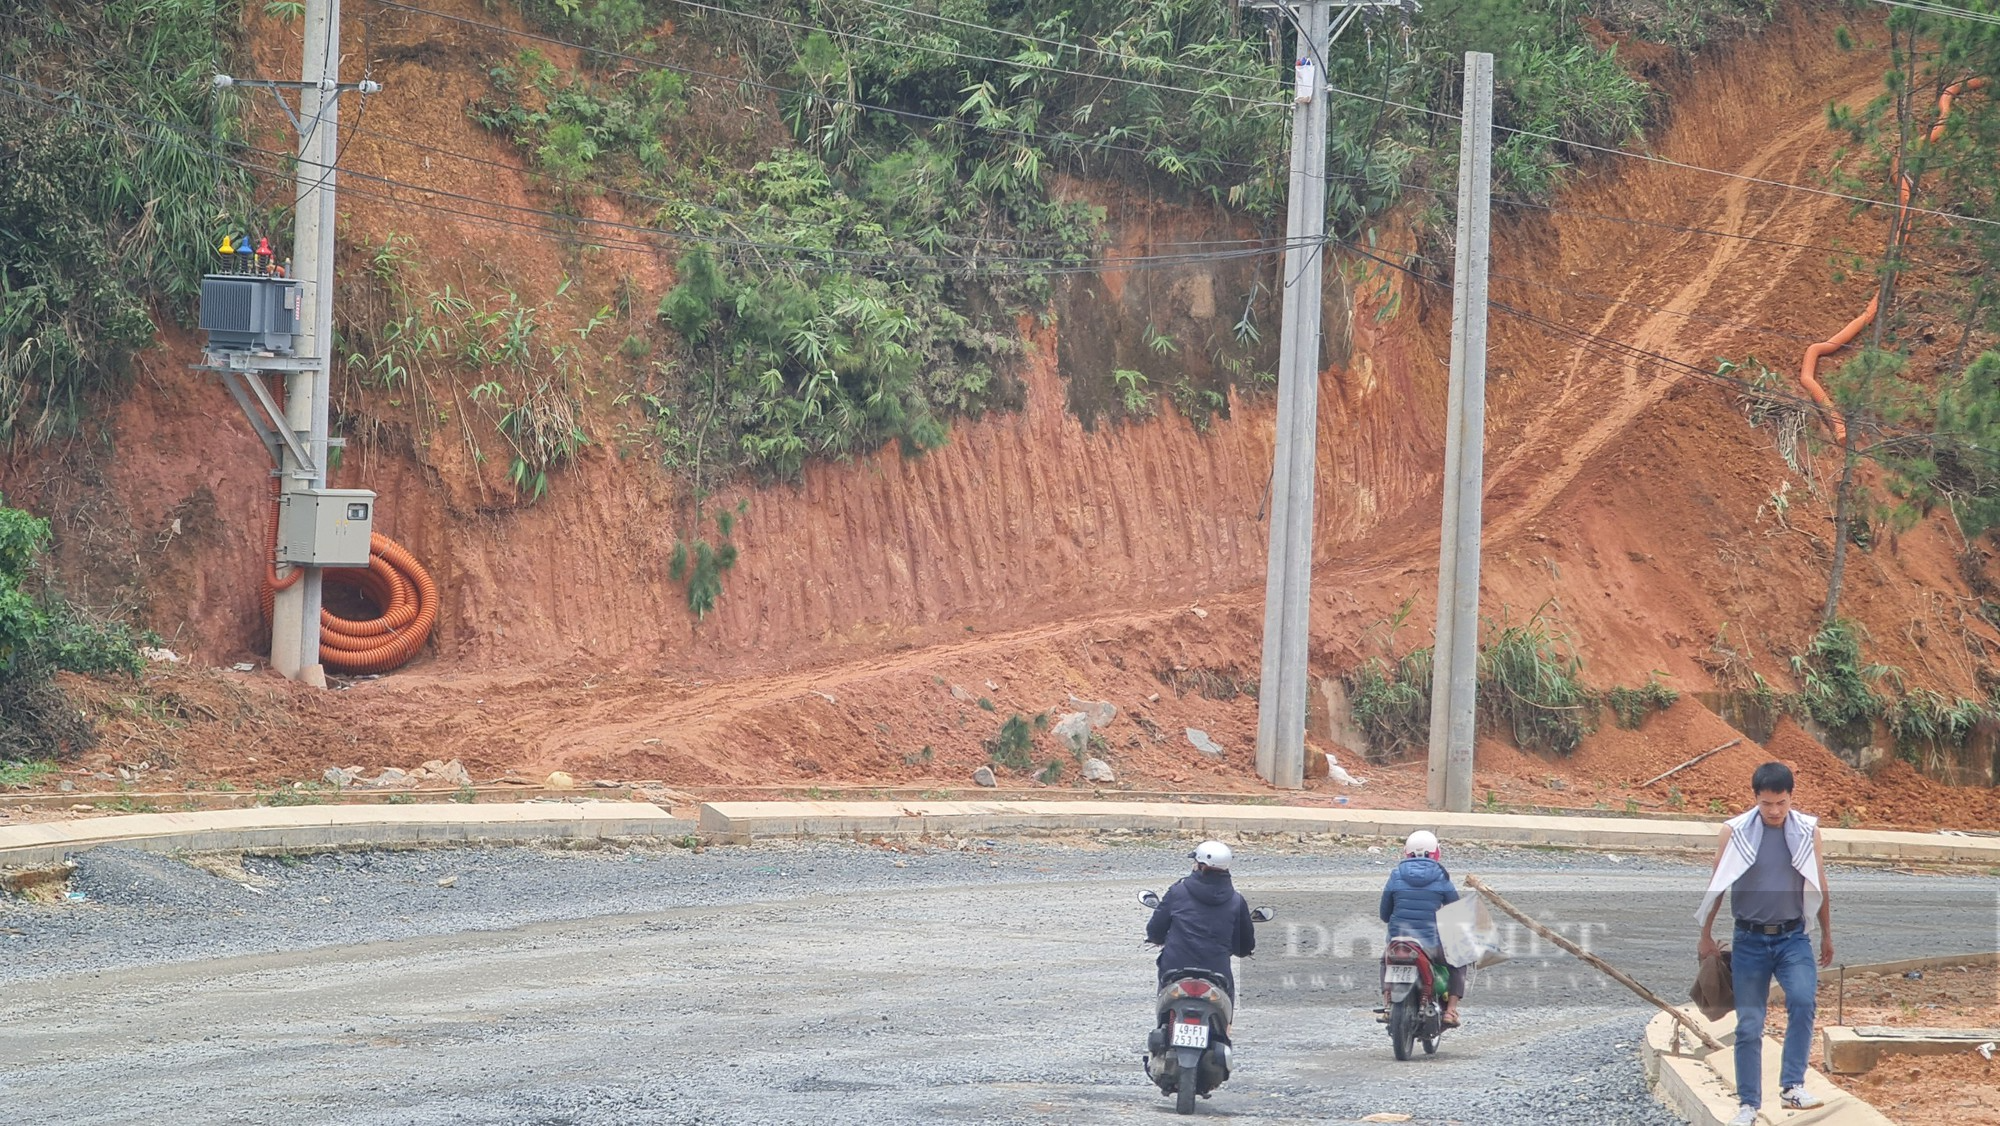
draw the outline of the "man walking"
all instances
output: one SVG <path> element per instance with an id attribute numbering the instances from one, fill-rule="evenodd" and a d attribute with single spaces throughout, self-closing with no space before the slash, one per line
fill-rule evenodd
<path id="1" fill-rule="evenodd" d="M 1751 782 L 1757 805 L 1727 822 L 1721 832 L 1711 879 L 1696 917 L 1703 927 L 1697 953 L 1708 958 L 1720 950 L 1711 930 L 1726 890 L 1735 920 L 1731 965 L 1737 1017 L 1734 1053 L 1739 1109 L 1729 1126 L 1754 1126 L 1762 1101 L 1762 1048 L 1769 988 L 1774 975 L 1785 995 L 1787 1023 L 1780 1069 L 1781 1102 L 1788 1109 L 1808 1109 L 1821 1103 L 1803 1087 L 1816 1011 L 1817 975 L 1805 919 L 1817 916 L 1821 938 L 1817 966 L 1832 965 L 1830 910 L 1817 818 L 1793 810 L 1794 774 L 1782 763 L 1769 761 L 1755 769 Z"/>

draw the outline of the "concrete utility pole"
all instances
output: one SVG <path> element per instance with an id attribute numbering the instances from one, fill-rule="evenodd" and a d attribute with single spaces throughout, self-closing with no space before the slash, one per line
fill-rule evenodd
<path id="1" fill-rule="evenodd" d="M 1259 775 L 1275 786 L 1299 789 L 1303 784 L 1309 624 L 1326 198 L 1326 138 L 1329 112 L 1325 78 L 1330 45 L 1364 8 L 1403 7 L 1403 0 L 1263 0 L 1249 6 L 1283 11 L 1294 25 L 1298 38 L 1286 251 L 1281 261 L 1284 277 L 1264 633 L 1260 673 L 1256 764 Z"/>
<path id="2" fill-rule="evenodd" d="M 1324 222 L 1327 101 L 1323 89 L 1332 0 L 1306 0 L 1290 5 L 1298 30 L 1302 96 L 1294 111 L 1286 251 L 1281 260 L 1284 278 L 1264 631 L 1259 686 L 1259 717 L 1256 757 L 1257 773 L 1276 787 L 1299 788 L 1303 783 L 1312 520 L 1315 481 Z"/>
<path id="3" fill-rule="evenodd" d="M 1465 65 L 1454 282 L 1453 331 L 1451 344 L 1437 625 L 1434 653 L 1427 795 L 1433 809 L 1467 812 L 1472 806 L 1483 476 L 1484 401 L 1487 333 L 1493 86 L 1493 56 L 1468 51 Z"/>
<path id="4" fill-rule="evenodd" d="M 335 181 L 340 33 L 339 0 L 306 0 L 304 48 L 298 120 L 300 137 L 296 184 L 294 275 L 301 280 L 303 293 L 297 354 L 320 359 L 315 368 L 287 373 L 284 422 L 310 454 L 310 465 L 301 465 L 287 453 L 278 475 L 285 493 L 326 487 L 327 478 L 334 271 Z M 277 593 L 273 613 L 271 658 L 274 667 L 287 677 L 324 685 L 324 672 L 319 663 L 323 568 L 307 565 L 300 581 Z"/>

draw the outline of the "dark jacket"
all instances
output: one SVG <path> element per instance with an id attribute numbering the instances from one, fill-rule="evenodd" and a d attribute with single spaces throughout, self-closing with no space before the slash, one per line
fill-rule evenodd
<path id="1" fill-rule="evenodd" d="M 1169 888 L 1147 924 L 1147 941 L 1163 947 L 1156 963 L 1162 974 L 1171 969 L 1198 968 L 1220 973 L 1229 980 L 1233 996 L 1232 956 L 1249 957 L 1255 946 L 1254 926 L 1246 900 L 1235 891 L 1228 872 L 1211 870 L 1192 873 Z"/>
<path id="2" fill-rule="evenodd" d="M 1403 860 L 1392 873 L 1382 893 L 1379 909 L 1380 919 L 1389 925 L 1390 937 L 1412 937 L 1433 950 L 1442 945 L 1435 917 L 1439 908 L 1461 898 L 1445 867 L 1426 857 L 1411 857 Z"/>

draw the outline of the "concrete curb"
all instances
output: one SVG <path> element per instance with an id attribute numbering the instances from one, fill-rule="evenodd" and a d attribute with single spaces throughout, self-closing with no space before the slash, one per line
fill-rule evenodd
<path id="1" fill-rule="evenodd" d="M 1847 964 L 1840 967 L 1848 974 L 1885 974 L 1957 968 L 1961 966 L 1970 967 L 1990 965 L 2000 965 L 2000 951 L 1988 951 L 1945 955 L 1869 964 Z"/>
<path id="2" fill-rule="evenodd" d="M 1647 1025 L 1642 1056 L 1646 1077 L 1666 1106 L 1694 1126 L 1725 1126 L 1738 1110 L 1733 1051 L 1734 1017 L 1707 1022 L 1691 1004 L 1680 1009 L 1700 1025 L 1725 1048 L 1712 1054 L 1686 1033 L 1679 1033 L 1680 1053 L 1674 1051 L 1678 1024 L 1668 1013 L 1660 1013 Z M 1836 1086 L 1818 1070 L 1809 1068 L 1804 1086 L 1823 1101 L 1822 1107 L 1800 1111 L 1783 1110 L 1778 1098 L 1778 1077 L 1782 1044 L 1766 1036 L 1763 1053 L 1765 1105 L 1758 1118 L 1759 1126 L 1896 1126 L 1873 1106 Z"/>
<path id="3" fill-rule="evenodd" d="M 372 845 L 456 844 L 606 837 L 680 837 L 695 832 L 696 824 L 649 802 L 539 802 L 511 805 L 310 806 L 135 815 L 0 827 L 0 867 L 59 863 L 66 855 L 105 845 L 119 845 L 160 852 L 256 848 L 331 848 Z"/>
<path id="4" fill-rule="evenodd" d="M 0 827 L 0 865 L 18 866 L 58 862 L 68 854 L 111 843 L 157 851 L 500 842 L 583 837 L 679 837 L 695 832 L 715 841 L 740 844 L 763 839 L 909 837 L 1049 831 L 1141 830 L 1204 837 L 1287 834 L 1399 840 L 1417 828 L 1432 828 L 1454 842 L 1592 849 L 1710 851 L 1717 825 L 1693 821 L 1623 821 L 1611 818 L 1240 805 L 1103 801 L 715 802 L 701 805 L 698 822 L 677 818 L 655 803 L 586 800 L 511 804 L 333 805 L 143 814 Z M 1826 853 L 1833 858 L 2000 865 L 2000 838 L 1826 828 Z"/>
<path id="5" fill-rule="evenodd" d="M 712 802 L 700 807 L 701 832 L 712 839 L 736 843 L 787 837 L 891 837 L 1031 831 L 1135 829 L 1177 832 L 1193 836 L 1229 836 L 1247 833 L 1320 834 L 1399 839 L 1418 828 L 1431 828 L 1453 842 L 1617 849 L 1669 849 L 1711 852 L 1720 824 L 1694 821 L 1621 822 L 1607 818 L 1269 806 L 1093 801 L 994 801 L 980 802 L 910 801 L 906 802 Z M 1827 857 L 2000 865 L 2000 838 L 1867 830 L 1822 829 Z"/>

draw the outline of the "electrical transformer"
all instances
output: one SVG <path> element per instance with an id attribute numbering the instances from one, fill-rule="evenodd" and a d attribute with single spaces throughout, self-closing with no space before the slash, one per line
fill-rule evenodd
<path id="1" fill-rule="evenodd" d="M 293 337 L 301 331 L 299 306 L 302 299 L 298 279 L 250 274 L 211 274 L 203 275 L 198 326 L 207 332 L 210 352 L 248 351 L 290 355 L 293 349 Z"/>
<path id="2" fill-rule="evenodd" d="M 376 494 L 371 490 L 323 488 L 281 493 L 279 499 L 279 531 L 276 561 L 285 564 L 330 567 L 366 567 L 369 563 L 372 517 Z"/>

